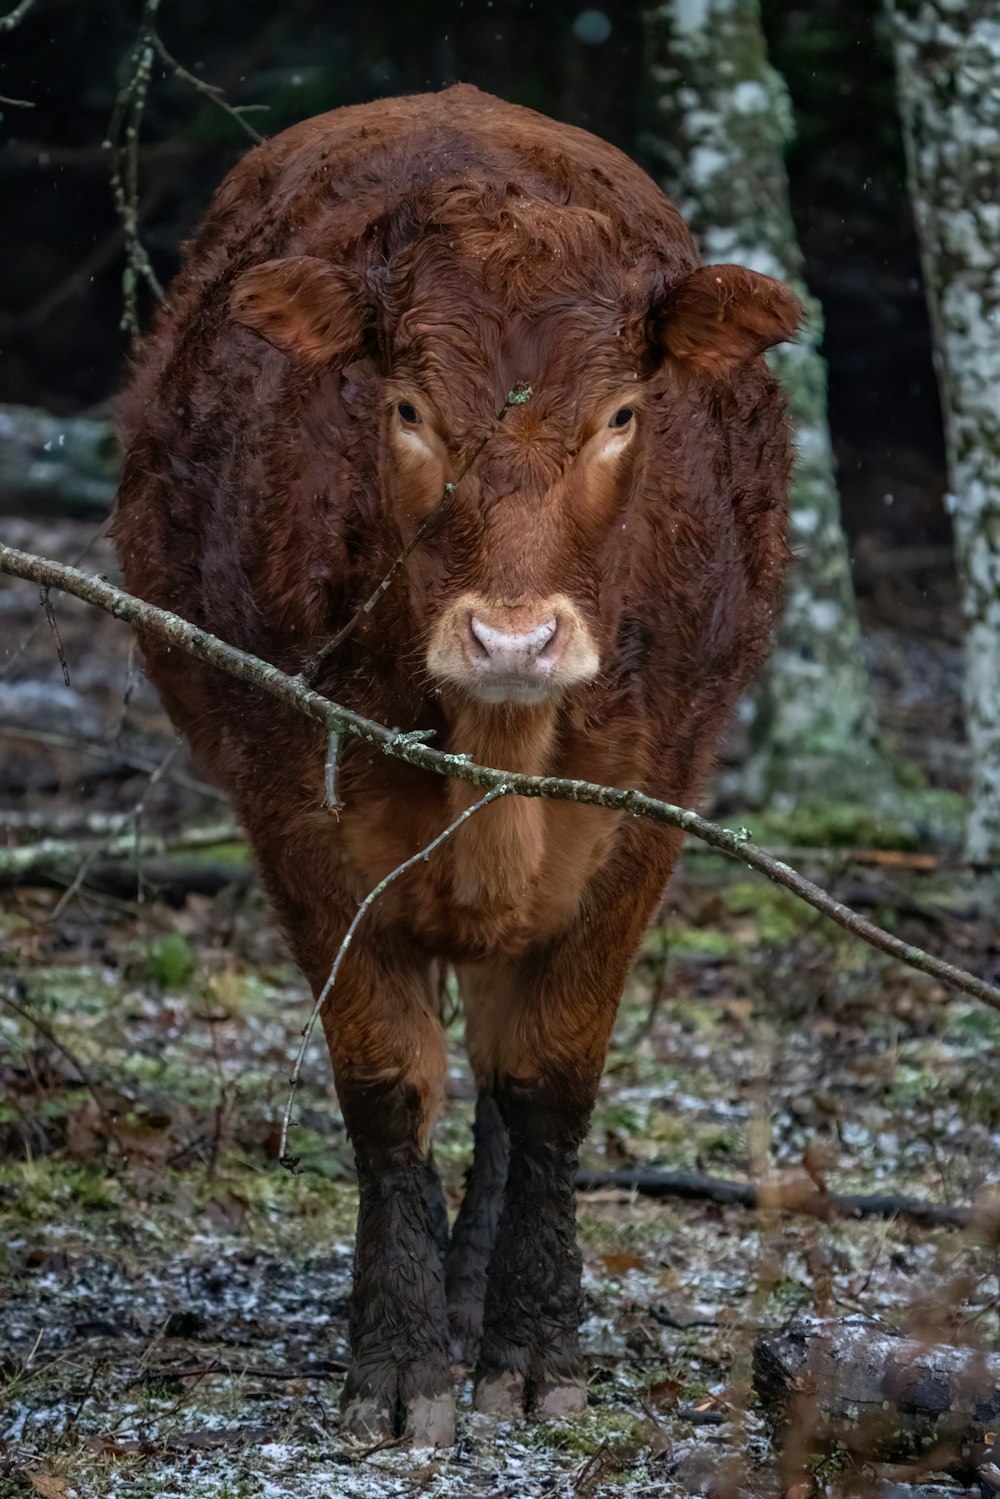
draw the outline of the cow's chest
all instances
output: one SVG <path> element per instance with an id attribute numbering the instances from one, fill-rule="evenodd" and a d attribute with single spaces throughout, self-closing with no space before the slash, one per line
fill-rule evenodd
<path id="1" fill-rule="evenodd" d="M 573 924 L 588 885 L 611 852 L 620 818 L 604 809 L 507 795 L 470 813 L 442 843 L 389 886 L 379 898 L 380 920 L 402 928 L 437 956 L 457 962 L 500 952 L 509 955 L 550 939 Z M 340 828 L 341 847 L 359 893 L 372 888 L 436 837 L 484 794 L 468 783 L 429 782 L 402 767 L 375 791 L 356 786 Z"/>

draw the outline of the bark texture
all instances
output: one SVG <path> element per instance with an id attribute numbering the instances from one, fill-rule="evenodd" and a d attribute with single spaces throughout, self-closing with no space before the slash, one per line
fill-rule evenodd
<path id="1" fill-rule="evenodd" d="M 904 1460 L 917 1458 L 933 1447 L 939 1453 L 938 1467 L 976 1468 L 976 1446 L 995 1428 L 1000 1411 L 1000 1357 L 969 1348 L 925 1343 L 892 1335 L 883 1324 L 860 1316 L 794 1324 L 781 1333 L 761 1337 L 753 1353 L 756 1391 L 767 1411 L 807 1453 L 836 1440 L 864 1459 Z"/>
<path id="2" fill-rule="evenodd" d="M 994 0 L 891 0 L 898 91 L 907 149 L 910 186 L 936 340 L 938 377 L 945 417 L 954 532 L 966 620 L 965 710 L 972 758 L 972 796 L 966 851 L 974 861 L 1000 861 L 1000 337 L 1000 206 L 996 197 L 1000 170 L 1000 15 Z"/>
<path id="3" fill-rule="evenodd" d="M 807 320 L 795 344 L 773 351 L 768 360 L 787 392 L 799 452 L 791 503 L 791 542 L 796 558 L 774 656 L 759 691 L 751 788 L 758 798 L 772 789 L 815 790 L 820 769 L 824 796 L 841 789 L 856 795 L 859 770 L 880 771 L 846 543 L 842 528 L 827 414 L 826 367 L 820 353 L 822 312 L 803 284 L 801 254 L 792 220 L 783 150 L 793 130 L 791 103 L 782 78 L 769 64 L 758 0 L 668 0 L 645 13 L 650 67 L 656 92 L 654 133 L 646 143 L 659 162 L 664 187 L 682 209 L 708 262 L 737 262 L 790 283 L 807 307 Z"/>

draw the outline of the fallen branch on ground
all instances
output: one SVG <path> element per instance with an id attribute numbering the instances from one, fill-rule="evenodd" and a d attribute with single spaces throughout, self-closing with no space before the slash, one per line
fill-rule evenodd
<path id="1" fill-rule="evenodd" d="M 580 1170 L 575 1178 L 578 1192 L 617 1189 L 653 1198 L 705 1201 L 752 1210 L 769 1210 L 814 1217 L 824 1221 L 870 1217 L 896 1217 L 924 1227 L 968 1227 L 976 1216 L 973 1209 L 947 1204 L 936 1204 L 890 1193 L 859 1195 L 820 1192 L 807 1177 L 757 1184 L 728 1180 L 697 1172 L 669 1172 L 650 1169 L 614 1171 Z"/>
<path id="2" fill-rule="evenodd" d="M 463 755 L 440 752 L 423 742 L 426 733 L 394 730 L 347 709 L 316 692 L 300 677 L 292 677 L 265 661 L 224 642 L 179 617 L 136 598 L 102 579 L 6 545 L 0 545 L 0 571 L 48 587 L 61 589 L 131 623 L 137 629 L 167 641 L 194 657 L 266 692 L 292 710 L 312 719 L 327 731 L 358 736 L 390 756 L 435 773 L 468 781 L 490 791 L 504 787 L 510 794 L 574 802 L 643 817 L 690 834 L 760 872 L 872 946 L 1000 1011 L 1000 988 L 960 968 L 892 936 L 751 842 L 747 831 L 726 829 L 689 810 L 637 791 L 552 776 L 530 776 L 477 764 Z"/>
<path id="3" fill-rule="evenodd" d="M 67 873 L 66 884 L 71 883 L 82 866 L 99 857 L 109 861 L 130 860 L 213 847 L 244 839 L 241 830 L 231 823 L 191 828 L 172 836 L 149 834 L 136 835 L 131 831 L 122 831 L 122 817 L 117 813 L 115 823 L 106 836 L 96 841 L 52 837 L 24 846 L 0 848 L 0 886 L 30 884 L 42 878 L 47 885 Z"/>
<path id="4" fill-rule="evenodd" d="M 987 1432 L 995 1430 L 1000 1414 L 1000 1357 L 971 1348 L 903 1339 L 877 1321 L 863 1317 L 802 1322 L 758 1340 L 753 1357 L 755 1390 L 769 1415 L 806 1454 L 835 1442 L 846 1446 L 858 1460 L 882 1459 L 900 1461 L 932 1454 L 934 1469 L 976 1468 Z"/>

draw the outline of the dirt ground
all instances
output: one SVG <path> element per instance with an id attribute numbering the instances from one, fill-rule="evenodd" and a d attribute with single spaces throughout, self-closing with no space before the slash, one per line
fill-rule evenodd
<path id="1" fill-rule="evenodd" d="M 1000 1015 L 881 958 L 739 866 L 691 846 L 638 960 L 623 1005 L 582 1164 L 611 1170 L 646 1165 L 797 1186 L 812 1179 L 838 1192 L 884 1191 L 982 1209 L 972 1230 L 918 1228 L 896 1217 L 832 1221 L 695 1202 L 651 1201 L 614 1188 L 579 1196 L 585 1273 L 589 1411 L 579 1422 L 499 1426 L 472 1412 L 461 1372 L 458 1444 L 444 1454 L 357 1448 L 337 1434 L 355 1203 L 353 1167 L 320 1038 L 309 1049 L 291 1143 L 302 1170 L 291 1176 L 275 1159 L 291 1064 L 308 1008 L 304 985 L 275 935 L 226 805 L 196 774 L 174 744 L 153 697 L 131 669 L 128 632 L 66 600 L 55 604 L 71 681 L 67 686 L 34 590 L 13 583 L 0 591 L 0 633 L 8 653 L 41 625 L 0 684 L 0 854 L 32 850 L 34 874 L 4 868 L 0 900 L 0 1497 L 59 1499 L 381 1499 L 399 1495 L 568 1496 L 904 1492 L 914 1479 L 863 1451 L 826 1450 L 802 1475 L 760 1414 L 752 1384 L 751 1351 L 761 1332 L 804 1317 L 864 1312 L 889 1327 L 989 1349 L 1000 1334 L 1000 1236 L 990 1194 L 998 1176 Z M 865 606 L 880 715 L 891 748 L 908 757 L 910 786 L 899 815 L 846 806 L 742 816 L 757 837 L 895 931 L 995 980 L 1000 966 L 993 890 L 956 865 L 964 771 L 955 697 L 957 633 L 947 588 L 908 583 L 879 564 Z M 434 1146 L 454 1209 L 468 1159 L 472 1095 L 454 995 L 448 1097 Z M 8 523 L 7 539 L 69 561 L 85 549 L 91 530 L 65 523 Z M 960 1476 L 930 1472 L 918 1482 L 962 1487 Z M 85 564 L 111 568 L 102 543 Z"/>

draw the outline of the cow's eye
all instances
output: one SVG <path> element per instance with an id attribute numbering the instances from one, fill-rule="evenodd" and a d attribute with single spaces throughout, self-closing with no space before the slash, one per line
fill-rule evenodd
<path id="1" fill-rule="evenodd" d="M 623 428 L 629 425 L 633 417 L 633 412 L 631 408 L 623 407 L 618 410 L 609 422 L 609 426 L 613 428 Z"/>
<path id="2" fill-rule="evenodd" d="M 413 425 L 418 424 L 421 420 L 419 413 L 411 403 L 402 402 L 397 405 L 397 411 L 401 419 L 406 423 Z"/>

